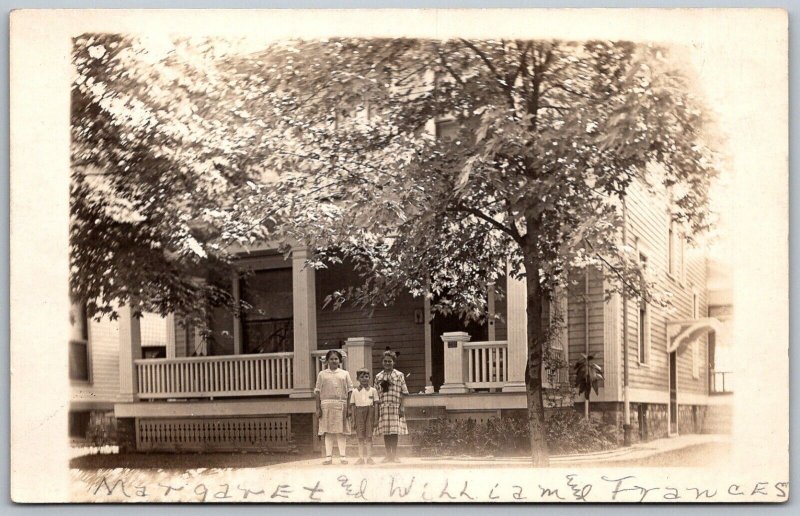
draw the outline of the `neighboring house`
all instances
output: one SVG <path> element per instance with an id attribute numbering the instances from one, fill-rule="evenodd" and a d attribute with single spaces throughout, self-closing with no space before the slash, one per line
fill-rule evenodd
<path id="1" fill-rule="evenodd" d="M 708 270 L 708 293 L 709 299 L 708 316 L 721 322 L 723 329 L 722 331 L 709 334 L 709 390 L 711 405 L 703 431 L 717 433 L 727 433 L 732 431 L 733 415 L 734 370 L 733 357 L 733 319 L 734 313 L 732 284 L 730 268 L 719 259 L 710 259 Z"/>
<path id="2" fill-rule="evenodd" d="M 434 417 L 490 418 L 524 412 L 526 406 L 524 378 L 526 359 L 526 287 L 523 281 L 507 279 L 507 296 L 501 300 L 488 291 L 489 311 L 498 316 L 485 325 L 465 324 L 456 318 L 432 314 L 428 300 L 402 295 L 393 306 L 376 308 L 372 313 L 348 307 L 335 311 L 323 307 L 325 295 L 359 280 L 347 264 L 319 270 L 304 267 L 308 252 L 297 248 L 288 259 L 266 247 L 244 250 L 237 266 L 253 273 L 232 279 L 231 293 L 254 307 L 239 318 L 221 308 L 208 311 L 211 334 L 208 338 L 171 317 L 161 318 L 147 313 L 140 321 L 123 306 L 118 322 L 88 322 L 75 315 L 70 372 L 73 382 L 71 429 L 76 435 L 88 421 L 88 412 L 114 414 L 120 446 L 142 450 L 233 449 L 316 445 L 316 421 L 313 388 L 326 349 L 341 348 L 346 351 L 346 369 L 352 372 L 363 366 L 378 372 L 382 353 L 387 346 L 400 353 L 397 368 L 408 375 L 408 419 L 417 426 Z M 623 420 L 623 373 L 624 345 L 628 348 L 631 419 L 634 440 L 705 431 L 705 418 L 716 404 L 720 371 L 714 370 L 714 339 L 727 338 L 720 311 L 711 306 L 707 285 L 707 252 L 689 247 L 679 227 L 671 222 L 667 197 L 646 197 L 643 190 L 633 189 L 627 201 L 628 243 L 636 248 L 651 280 L 673 294 L 670 309 L 614 295 L 605 301 L 603 278 L 597 271 L 574 277 L 547 310 L 552 314 L 560 312 L 565 328 L 553 346 L 571 366 L 587 349 L 604 369 L 605 379 L 598 395 L 592 398 L 592 413 L 621 429 Z M 568 370 L 545 371 L 545 386 L 553 389 L 570 380 Z"/>

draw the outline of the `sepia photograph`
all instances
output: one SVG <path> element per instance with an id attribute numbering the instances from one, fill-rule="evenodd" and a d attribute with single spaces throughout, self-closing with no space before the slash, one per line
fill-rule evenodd
<path id="1" fill-rule="evenodd" d="M 57 386 L 47 393 L 57 406 L 51 431 L 65 488 L 49 495 L 41 485 L 11 490 L 14 501 L 115 502 L 677 502 L 784 501 L 788 500 L 788 177 L 787 16 L 780 10 L 377 11 L 23 11 L 12 14 L 12 325 L 35 317 L 20 297 L 32 272 L 53 321 L 36 315 L 37 327 L 63 348 L 38 375 Z M 41 421 L 24 400 L 43 388 L 19 377 L 37 366 L 25 330 L 12 336 L 12 482 L 36 474 L 36 459 L 25 453 L 26 421 Z M 20 114 L 55 104 L 53 153 L 19 150 L 39 125 Z M 34 73 L 56 77 L 27 90 L 20 74 L 38 44 L 59 66 Z M 22 252 L 39 234 L 56 249 L 51 259 Z M 729 46 L 738 28 L 748 26 L 751 45 Z M 54 27 L 63 15 L 73 20 L 50 35 L 25 28 Z M 19 179 L 43 158 L 53 166 Z M 763 360 L 753 360 L 753 335 L 759 335 Z M 738 102 L 750 87 L 749 105 Z"/>

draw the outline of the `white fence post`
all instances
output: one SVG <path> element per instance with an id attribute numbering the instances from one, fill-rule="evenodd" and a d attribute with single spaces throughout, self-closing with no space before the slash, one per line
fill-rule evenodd
<path id="1" fill-rule="evenodd" d="M 358 385 L 358 380 L 356 376 L 358 369 L 366 369 L 372 372 L 372 361 L 373 339 L 362 337 L 353 337 L 346 340 L 345 348 L 347 355 L 347 369 L 353 380 L 354 385 Z"/>
<path id="2" fill-rule="evenodd" d="M 464 343 L 469 341 L 470 335 L 465 332 L 447 332 L 442 335 L 442 339 L 444 348 L 444 383 L 440 388 L 439 392 L 443 394 L 462 393 L 466 393 L 468 390 L 465 383 L 466 371 L 466 365 L 463 347 Z"/>

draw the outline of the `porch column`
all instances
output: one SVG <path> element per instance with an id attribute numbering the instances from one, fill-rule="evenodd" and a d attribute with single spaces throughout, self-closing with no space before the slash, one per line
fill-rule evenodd
<path id="1" fill-rule="evenodd" d="M 443 394 L 464 393 L 468 392 L 465 382 L 467 375 L 463 344 L 470 340 L 470 335 L 465 332 L 446 332 L 441 337 L 443 342 L 444 350 L 444 383 L 440 388 L 439 392 Z"/>
<path id="2" fill-rule="evenodd" d="M 166 358 L 176 358 L 176 327 L 174 315 L 173 313 L 169 313 L 165 318 L 166 334 Z"/>
<path id="3" fill-rule="evenodd" d="M 432 346 L 439 344 L 433 342 L 432 335 L 432 323 L 431 302 L 427 295 L 424 298 L 424 316 L 425 352 L 424 356 L 425 364 L 425 381 L 426 391 L 433 392 L 432 375 Z"/>
<path id="4" fill-rule="evenodd" d="M 289 397 L 302 398 L 312 397 L 315 382 L 311 352 L 317 349 L 316 299 L 315 284 L 315 272 L 313 268 L 305 266 L 309 251 L 305 249 L 295 249 L 292 253 L 293 319 L 294 354 L 293 377 L 294 388 Z"/>
<path id="5" fill-rule="evenodd" d="M 137 399 L 138 389 L 138 384 L 135 360 L 142 358 L 141 340 L 140 319 L 134 316 L 130 306 L 124 306 L 119 309 L 119 393 L 121 401 L 133 402 Z"/>
<path id="6" fill-rule="evenodd" d="M 508 356 L 508 380 L 502 389 L 503 392 L 525 392 L 525 370 L 527 362 L 527 287 L 524 279 L 517 279 L 512 277 L 509 270 L 507 274 L 507 336 L 508 346 L 507 350 Z"/>
<path id="7" fill-rule="evenodd" d="M 234 302 L 233 327 L 233 351 L 234 355 L 238 355 L 242 354 L 242 333 L 241 320 L 239 311 L 241 298 L 240 281 L 240 276 L 238 271 L 233 271 L 232 276 L 232 295 Z"/>
<path id="8" fill-rule="evenodd" d="M 359 369 L 366 369 L 372 372 L 372 352 L 374 343 L 372 339 L 364 337 L 355 337 L 346 339 L 345 348 L 347 356 L 347 368 L 355 385 L 359 384 L 356 374 Z"/>
<path id="9" fill-rule="evenodd" d="M 495 285 L 490 283 L 487 290 L 487 300 L 488 318 L 487 322 L 488 328 L 488 341 L 496 341 L 496 321 L 495 317 L 496 313 L 496 302 Z"/>

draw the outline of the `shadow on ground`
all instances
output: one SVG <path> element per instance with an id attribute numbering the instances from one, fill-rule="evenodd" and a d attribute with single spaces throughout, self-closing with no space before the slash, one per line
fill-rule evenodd
<path id="1" fill-rule="evenodd" d="M 86 471 L 121 468 L 149 470 L 158 470 L 181 473 L 187 470 L 210 468 L 255 468 L 312 459 L 320 459 L 318 454 L 240 453 L 124 453 L 122 454 L 95 454 L 76 457 L 70 461 L 70 468 Z M 596 467 L 704 467 L 713 465 L 718 466 L 730 460 L 731 447 L 729 443 L 704 443 L 662 453 L 658 453 L 648 457 L 628 460 L 618 458 L 614 460 L 584 461 L 570 464 L 569 467 L 587 468 Z M 447 466 L 457 468 L 461 467 L 474 468 L 497 466 L 506 467 L 517 467 L 521 465 L 516 461 L 510 462 L 506 459 L 497 462 L 484 458 L 473 461 L 463 457 L 463 462 Z M 410 457 L 405 457 L 402 464 L 395 467 L 420 467 L 420 461 Z M 435 467 L 436 462 L 422 462 L 423 467 Z M 553 464 L 553 467 L 564 467 L 564 464 Z"/>
<path id="2" fill-rule="evenodd" d="M 182 472 L 189 469 L 208 468 L 252 468 L 319 457 L 315 455 L 265 453 L 122 453 L 118 454 L 93 454 L 76 457 L 70 460 L 70 469 L 87 470 L 124 468 L 139 469 L 149 469 Z"/>

